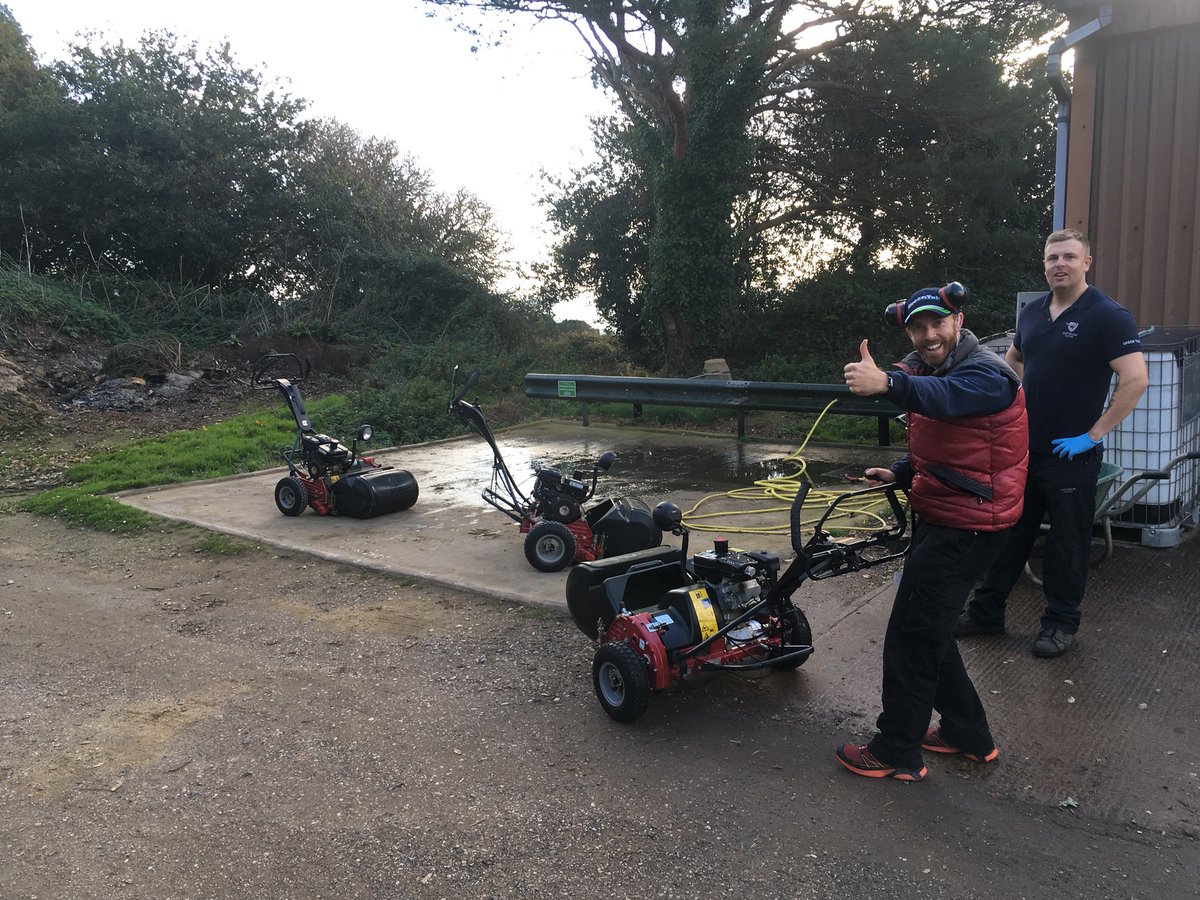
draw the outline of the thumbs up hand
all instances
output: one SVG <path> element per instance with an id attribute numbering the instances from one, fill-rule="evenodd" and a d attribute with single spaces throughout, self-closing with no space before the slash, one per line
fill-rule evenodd
<path id="1" fill-rule="evenodd" d="M 848 363 L 844 368 L 844 377 L 847 385 L 853 394 L 861 396 L 868 396 L 886 394 L 888 386 L 888 379 L 886 374 L 879 369 L 869 351 L 867 339 L 863 339 L 859 348 L 861 361 Z"/>
<path id="2" fill-rule="evenodd" d="M 859 350 L 862 362 L 869 363 L 875 365 L 873 358 L 869 352 L 868 343 L 868 339 L 863 339 L 860 345 Z"/>

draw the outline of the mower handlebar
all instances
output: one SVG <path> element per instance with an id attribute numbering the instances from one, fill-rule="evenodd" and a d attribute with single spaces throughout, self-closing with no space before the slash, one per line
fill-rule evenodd
<path id="1" fill-rule="evenodd" d="M 278 387 L 278 382 L 282 379 L 293 385 L 298 385 L 306 381 L 311 371 L 311 362 L 307 360 L 301 361 L 295 353 L 267 353 L 257 360 L 252 371 L 251 386 L 257 389 L 266 389 Z"/>
<path id="2" fill-rule="evenodd" d="M 863 557 L 862 551 L 877 547 L 887 547 L 904 536 L 907 525 L 907 516 L 896 492 L 902 489 L 893 483 L 877 485 L 841 494 L 833 500 L 814 526 L 814 534 L 802 552 L 807 561 L 811 578 L 816 579 L 863 569 L 886 561 L 904 556 L 907 552 L 907 543 L 902 549 L 879 556 Z M 839 505 L 851 498 L 860 498 L 867 494 L 881 492 L 885 495 L 895 522 L 891 527 L 871 531 L 867 537 L 836 541 L 824 530 L 824 525 Z"/>
<path id="3" fill-rule="evenodd" d="M 896 523 L 887 529 L 874 532 L 871 538 L 861 540 L 873 543 L 884 543 L 904 535 L 906 516 L 903 506 L 896 495 L 900 488 L 893 483 L 876 485 L 840 494 L 831 502 L 814 527 L 818 534 L 823 532 L 824 524 L 839 506 L 845 501 L 858 498 L 871 493 L 884 493 Z"/>

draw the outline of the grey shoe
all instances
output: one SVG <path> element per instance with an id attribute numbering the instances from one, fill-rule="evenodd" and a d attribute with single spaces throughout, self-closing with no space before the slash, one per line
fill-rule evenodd
<path id="1" fill-rule="evenodd" d="M 975 635 L 1003 635 L 1005 631 L 1005 625 L 985 625 L 977 622 L 973 619 L 968 610 L 963 610 L 956 621 L 953 631 L 953 637 L 958 638 L 967 637 Z"/>
<path id="2" fill-rule="evenodd" d="M 1074 635 L 1055 628 L 1044 628 L 1040 632 L 1032 647 L 1032 655 L 1041 658 L 1052 658 L 1060 656 L 1070 647 L 1073 641 Z"/>

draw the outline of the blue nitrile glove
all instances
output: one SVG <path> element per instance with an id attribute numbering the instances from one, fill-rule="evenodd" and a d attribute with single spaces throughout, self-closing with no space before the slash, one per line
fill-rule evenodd
<path id="1" fill-rule="evenodd" d="M 1054 439 L 1050 442 L 1054 448 L 1054 454 L 1061 458 L 1072 459 L 1077 455 L 1087 452 L 1100 445 L 1102 441 L 1093 441 L 1086 432 L 1076 437 Z"/>

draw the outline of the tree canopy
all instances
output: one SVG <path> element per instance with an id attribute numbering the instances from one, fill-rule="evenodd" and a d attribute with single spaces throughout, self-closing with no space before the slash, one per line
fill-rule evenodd
<path id="1" fill-rule="evenodd" d="M 440 329 L 460 301 L 472 308 L 505 302 L 492 289 L 503 271 L 503 241 L 489 208 L 466 190 L 446 193 L 391 141 L 362 136 L 343 123 L 306 117 L 306 102 L 287 94 L 258 71 L 240 65 L 229 45 L 205 48 L 166 32 L 149 32 L 131 46 L 94 35 L 71 47 L 65 61 L 42 67 L 15 19 L 0 5 L 0 253 L 39 273 L 97 273 L 130 279 L 202 286 L 217 293 L 254 292 L 274 299 L 289 315 L 329 328 L 339 321 L 369 320 L 363 304 L 405 309 L 408 327 L 437 322 Z"/>
<path id="2" fill-rule="evenodd" d="M 620 114 L 597 144 L 613 175 L 606 180 L 601 167 L 580 172 L 553 197 L 552 217 L 565 231 L 558 253 L 558 285 L 590 287 L 608 321 L 648 347 L 661 346 L 668 368 L 678 371 L 694 365 L 697 356 L 721 351 L 731 325 L 748 307 L 773 294 L 794 257 L 853 249 L 845 264 L 877 264 L 882 257 L 913 263 L 955 249 L 943 242 L 973 221 L 977 231 L 1029 218 L 1003 195 L 1036 205 L 1040 200 L 1039 128 L 1030 128 L 1029 110 L 1044 114 L 1043 96 L 1004 67 L 1007 56 L 1045 33 L 1059 17 L 1038 0 L 557 0 L 428 0 L 438 5 L 563 19 L 573 25 L 601 83 L 619 102 Z M 646 249 L 621 261 L 622 245 L 632 240 Z M 985 90 L 974 102 L 965 87 Z"/>

